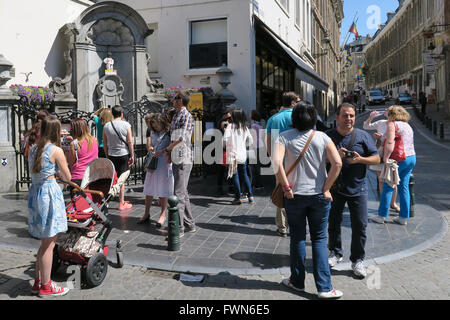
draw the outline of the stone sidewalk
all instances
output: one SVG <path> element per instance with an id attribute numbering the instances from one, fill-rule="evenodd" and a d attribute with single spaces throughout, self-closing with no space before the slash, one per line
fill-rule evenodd
<path id="1" fill-rule="evenodd" d="M 199 230 L 196 234 L 187 234 L 181 239 L 182 249 L 179 253 L 168 253 L 164 235 L 151 226 L 140 226 L 135 224 L 143 212 L 143 198 L 138 189 L 126 194 L 136 205 L 132 212 L 120 214 L 113 201 L 110 213 L 116 227 L 109 239 L 124 239 L 125 266 L 120 269 L 114 267 L 114 249 L 109 257 L 111 262 L 107 277 L 101 286 L 92 289 L 72 290 L 69 296 L 61 298 L 91 300 L 105 299 L 234 300 L 299 300 L 315 298 L 315 288 L 312 274 L 308 272 L 306 282 L 307 292 L 302 294 L 295 293 L 280 285 L 280 280 L 288 274 L 289 239 L 276 236 L 274 222 L 274 209 L 267 199 L 268 191 L 256 196 L 256 205 L 231 206 L 231 197 L 216 198 L 212 193 L 214 178 L 203 180 L 193 179 L 190 187 L 191 199 Z M 431 143 L 421 135 L 427 134 L 420 122 L 413 122 L 417 135 L 418 164 L 416 170 L 416 216 L 406 227 L 393 224 L 379 225 L 368 222 L 367 263 L 371 266 L 368 279 L 361 281 L 355 280 L 349 268 L 348 253 L 350 238 L 348 212 L 344 216 L 343 230 L 345 262 L 332 272 L 333 285 L 344 292 L 344 299 L 449 299 L 450 241 L 447 230 L 450 208 L 447 204 L 449 184 L 448 174 L 441 175 L 449 169 L 449 161 L 436 161 L 432 155 L 448 156 L 446 149 Z M 0 195 L 0 273 L 0 299 L 38 299 L 28 293 L 33 276 L 34 257 L 38 244 L 36 240 L 29 237 L 26 227 L 26 194 Z M 377 204 L 374 175 L 369 173 L 370 188 L 369 207 L 369 216 L 376 213 Z M 178 280 L 179 272 L 209 274 L 200 282 L 186 282 Z M 307 271 L 311 272 L 311 252 L 308 244 L 307 260 L 308 266 Z M 62 272 L 55 280 L 64 282 L 69 275 Z M 155 206 L 152 210 L 152 220 L 157 218 L 159 208 Z M 270 190 L 273 177 L 266 177 L 266 184 Z M 368 117 L 367 113 L 361 115 L 361 121 Z"/>

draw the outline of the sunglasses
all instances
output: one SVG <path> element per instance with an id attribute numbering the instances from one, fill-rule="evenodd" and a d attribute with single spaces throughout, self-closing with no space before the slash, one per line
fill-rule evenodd
<path id="1" fill-rule="evenodd" d="M 178 96 L 175 97 L 171 100 L 174 101 L 179 100 L 182 98 Z"/>

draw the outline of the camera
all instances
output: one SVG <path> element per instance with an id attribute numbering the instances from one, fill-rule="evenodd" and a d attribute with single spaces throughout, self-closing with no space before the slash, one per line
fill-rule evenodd
<path id="1" fill-rule="evenodd" d="M 353 158 L 355 154 L 354 151 L 350 151 L 349 150 L 345 151 L 345 157 L 348 158 Z"/>

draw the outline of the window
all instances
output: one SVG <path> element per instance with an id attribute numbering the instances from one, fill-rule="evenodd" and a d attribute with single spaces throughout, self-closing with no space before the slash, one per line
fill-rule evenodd
<path id="1" fill-rule="evenodd" d="M 288 13 L 289 13 L 289 1 L 291 0 L 276 0 L 283 9 Z"/>
<path id="2" fill-rule="evenodd" d="M 311 31 L 311 21 L 312 15 L 310 3 L 311 2 L 307 1 L 306 11 L 307 17 L 307 32 L 308 46 L 312 45 L 311 44 L 311 36 L 312 38 Z"/>
<path id="3" fill-rule="evenodd" d="M 191 69 L 200 68 L 204 68 L 219 67 L 223 64 L 227 64 L 227 19 L 218 19 L 215 20 L 192 21 L 190 24 L 190 37 L 189 60 L 189 66 Z"/>
<path id="4" fill-rule="evenodd" d="M 303 18 L 303 37 L 305 44 L 309 45 L 308 44 L 309 42 L 307 38 L 307 31 L 306 33 L 307 27 L 307 23 L 306 0 L 302 0 L 302 4 Z"/>
<path id="5" fill-rule="evenodd" d="M 303 0 L 295 0 L 295 22 L 296 26 L 300 28 L 301 24 L 301 1 Z"/>

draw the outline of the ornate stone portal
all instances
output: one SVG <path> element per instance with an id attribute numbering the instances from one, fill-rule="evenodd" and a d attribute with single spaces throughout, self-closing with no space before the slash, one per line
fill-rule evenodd
<path id="1" fill-rule="evenodd" d="M 76 110 L 92 112 L 102 106 L 125 105 L 131 102 L 140 100 L 144 96 L 161 101 L 164 95 L 156 93 L 163 89 L 164 85 L 150 78 L 147 67 L 149 56 L 144 42 L 146 37 L 150 36 L 153 32 L 141 16 L 132 8 L 122 3 L 111 1 L 104 1 L 87 8 L 74 23 L 68 24 L 61 28 L 60 33 L 66 46 L 64 56 L 66 71 L 64 77 L 57 77 L 53 79 L 50 85 L 56 92 L 62 100 L 73 100 L 76 104 Z"/>

